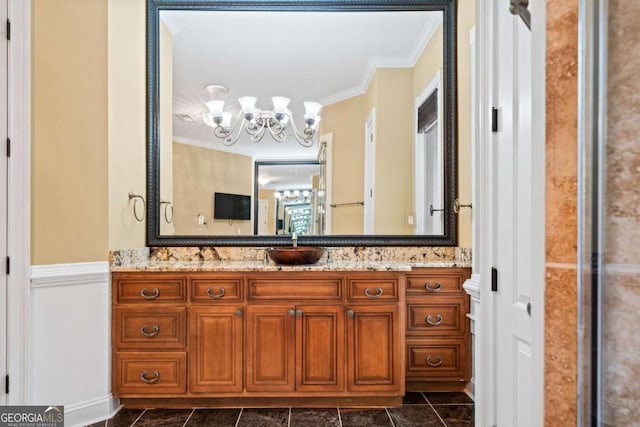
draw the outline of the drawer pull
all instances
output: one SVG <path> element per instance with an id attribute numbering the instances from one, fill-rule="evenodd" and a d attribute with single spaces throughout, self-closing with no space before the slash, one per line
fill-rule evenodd
<path id="1" fill-rule="evenodd" d="M 427 355 L 425 360 L 427 365 L 434 367 L 438 367 L 439 366 L 443 363 L 443 359 L 442 356 L 438 355 L 437 357 L 437 361 L 436 362 L 432 362 L 431 359 L 431 355 Z"/>
<path id="2" fill-rule="evenodd" d="M 379 287 L 377 287 L 376 290 L 377 293 L 375 294 L 371 294 L 371 292 L 370 288 L 365 288 L 364 293 L 367 297 L 372 298 L 378 298 L 382 296 L 383 294 L 383 289 Z"/>
<path id="3" fill-rule="evenodd" d="M 141 327 L 141 332 L 144 336 L 149 337 L 153 337 L 159 334 L 159 326 L 156 324 L 154 324 L 151 332 L 147 332 L 148 326 L 149 325 L 145 324 Z"/>
<path id="4" fill-rule="evenodd" d="M 242 308 L 240 308 L 235 311 L 235 315 L 238 317 L 242 317 L 243 312 Z"/>
<path id="5" fill-rule="evenodd" d="M 353 318 L 355 314 L 354 310 L 350 309 L 348 310 L 347 311 L 347 316 L 351 318 Z"/>
<path id="6" fill-rule="evenodd" d="M 290 317 L 294 317 L 296 314 L 295 310 L 291 309 L 289 309 L 288 312 L 288 316 Z"/>
<path id="7" fill-rule="evenodd" d="M 302 311 L 301 309 L 296 309 L 295 312 L 296 317 L 302 317 L 303 312 Z"/>
<path id="8" fill-rule="evenodd" d="M 428 315 L 426 318 L 426 323 L 433 326 L 437 326 L 441 324 L 443 322 L 443 318 L 439 313 L 436 317 L 436 319 L 434 322 L 431 315 Z"/>
<path id="9" fill-rule="evenodd" d="M 147 288 L 143 288 L 140 293 L 142 297 L 148 300 L 152 300 L 157 298 L 160 294 L 158 288 L 153 288 L 152 293 L 148 295 L 148 290 Z"/>
<path id="10" fill-rule="evenodd" d="M 436 282 L 434 287 L 431 286 L 431 282 L 426 282 L 425 285 L 426 290 L 432 292 L 438 292 L 441 290 L 442 286 L 443 285 L 439 282 Z"/>
<path id="11" fill-rule="evenodd" d="M 142 381 L 143 381 L 148 384 L 152 384 L 157 382 L 159 380 L 160 376 L 159 372 L 156 370 L 153 371 L 154 377 L 152 378 L 147 378 L 148 373 L 146 370 L 142 372 L 140 377 Z"/>
<path id="12" fill-rule="evenodd" d="M 225 294 L 225 289 L 222 287 L 221 286 L 217 294 L 213 294 L 213 290 L 212 288 L 208 288 L 207 290 L 207 294 L 210 298 L 214 298 L 214 299 L 223 297 Z"/>

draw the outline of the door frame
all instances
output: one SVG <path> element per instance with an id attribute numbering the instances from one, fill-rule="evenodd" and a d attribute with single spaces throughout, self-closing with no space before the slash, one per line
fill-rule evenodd
<path id="1" fill-rule="evenodd" d="M 376 200 L 375 185 L 376 153 L 376 109 L 372 108 L 365 121 L 364 128 L 365 139 L 364 144 L 364 189 L 363 194 L 364 198 L 363 221 L 363 234 L 375 234 L 375 198 Z M 368 142 L 371 137 L 371 143 Z"/>
<path id="2" fill-rule="evenodd" d="M 11 22 L 11 38 L 8 49 L 9 74 L 8 97 L 8 133 L 12 143 L 11 155 L 8 166 L 8 233 L 7 250 L 11 260 L 11 272 L 8 276 L 8 343 L 7 350 L 8 372 L 10 376 L 10 392 L 7 398 L 7 404 L 15 404 L 28 403 L 27 391 L 29 358 L 29 343 L 30 261 L 30 222 L 31 214 L 30 193 L 31 95 L 31 2 L 19 0 L 9 0 L 8 16 Z"/>
<path id="3" fill-rule="evenodd" d="M 433 234 L 425 232 L 427 220 L 426 197 L 426 185 L 418 185 L 418 182 L 422 184 L 426 181 L 425 146 L 421 133 L 417 133 L 418 121 L 418 109 L 434 91 L 438 90 L 437 100 L 438 104 L 437 117 L 437 137 L 438 143 L 442 143 L 442 120 L 443 102 L 441 94 L 442 80 L 442 69 L 438 69 L 433 78 L 424 88 L 421 92 L 414 100 L 414 117 L 413 128 L 415 132 L 414 137 L 414 197 L 416 234 Z M 438 210 L 442 206 L 435 206 Z"/>
<path id="4" fill-rule="evenodd" d="M 477 105 L 475 135 L 477 142 L 473 156 L 476 166 L 474 188 L 474 212 L 477 229 L 474 233 L 474 251 L 472 283 L 476 285 L 479 298 L 478 311 L 475 316 L 476 326 L 476 353 L 474 357 L 476 372 L 475 395 L 476 399 L 475 424 L 483 426 L 495 425 L 499 403 L 496 398 L 496 375 L 499 367 L 495 366 L 496 338 L 499 328 L 495 323 L 497 305 L 491 289 L 491 267 L 497 263 L 492 254 L 496 243 L 493 205 L 496 195 L 491 185 L 494 169 L 495 149 L 491 127 L 494 88 L 492 80 L 492 69 L 494 65 L 494 50 L 497 44 L 492 32 L 495 24 L 493 14 L 493 0 L 476 0 L 476 35 Z M 532 12 L 533 81 L 532 86 L 532 139 L 536 154 L 530 159 L 533 170 L 542 170 L 532 185 L 541 196 L 535 221 L 531 225 L 537 238 L 532 242 L 532 268 L 541 285 L 533 288 L 532 323 L 533 362 L 532 383 L 532 413 L 540 417 L 532 421 L 533 425 L 543 425 L 544 417 L 544 241 L 545 232 L 544 211 L 545 166 L 546 94 L 546 13 L 544 0 L 533 0 L 530 4 Z M 509 7 L 508 3 L 503 3 L 503 7 Z M 510 208 L 501 205 L 499 209 Z"/>

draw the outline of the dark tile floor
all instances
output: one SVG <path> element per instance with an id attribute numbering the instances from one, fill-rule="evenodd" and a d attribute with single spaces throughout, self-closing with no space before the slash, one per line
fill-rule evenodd
<path id="1" fill-rule="evenodd" d="M 465 393 L 408 392 L 404 398 L 402 407 L 392 408 L 328 408 L 322 409 L 288 408 L 180 409 L 123 409 L 110 420 L 93 424 L 88 427 L 201 427 L 205 426 L 226 427 L 294 427 L 298 426 L 311 427 L 321 426 L 344 427 L 473 427 L 474 403 Z"/>

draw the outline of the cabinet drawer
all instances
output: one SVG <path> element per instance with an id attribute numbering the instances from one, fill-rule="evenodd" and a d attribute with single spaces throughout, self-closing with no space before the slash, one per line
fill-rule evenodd
<path id="1" fill-rule="evenodd" d="M 231 277 L 201 278 L 194 277 L 189 280 L 190 295 L 191 301 L 195 303 L 209 303 L 237 301 L 242 301 L 243 297 L 242 286 L 243 282 L 242 277 Z"/>
<path id="2" fill-rule="evenodd" d="M 463 334 L 466 330 L 466 316 L 463 310 L 464 306 L 461 301 L 462 300 L 455 300 L 442 302 L 436 302 L 427 304 L 410 302 L 407 303 L 407 326 L 406 333 L 409 335 L 422 335 Z"/>
<path id="3" fill-rule="evenodd" d="M 114 275 L 115 287 L 117 303 L 147 303 L 170 302 L 182 302 L 186 301 L 186 278 L 182 275 L 167 275 L 160 273 L 155 273 L 151 275 L 118 277 Z"/>
<path id="4" fill-rule="evenodd" d="M 373 278 L 354 278 L 349 280 L 348 289 L 348 299 L 351 301 L 365 301 L 369 302 L 378 301 L 398 301 L 398 290 L 399 282 L 397 278 L 381 278 L 377 279 L 372 277 Z"/>
<path id="5" fill-rule="evenodd" d="M 270 279 L 263 280 L 255 279 L 249 281 L 248 290 L 249 299 L 254 300 L 325 300 L 333 301 L 342 299 L 342 279 L 337 279 L 333 280 L 307 279 L 301 278 L 300 280 Z"/>
<path id="6" fill-rule="evenodd" d="M 186 307 L 167 307 L 160 310 L 116 308 L 116 324 L 114 344 L 120 349 L 184 349 L 186 345 Z"/>
<path id="7" fill-rule="evenodd" d="M 135 394 L 148 395 L 182 393 L 186 392 L 186 352 L 123 352 L 116 354 L 116 366 L 114 370 L 118 375 L 114 380 L 114 392 L 120 395 L 131 395 Z"/>
<path id="8" fill-rule="evenodd" d="M 417 275 L 412 274 L 407 276 L 407 285 L 406 290 L 407 296 L 414 294 L 446 295 L 453 296 L 453 294 L 463 295 L 463 290 L 462 286 L 465 280 L 462 274 L 456 274 L 448 275 L 444 274 L 432 275 L 433 274 Z"/>
<path id="9" fill-rule="evenodd" d="M 465 375 L 466 348 L 464 339 L 447 341 L 439 339 L 432 342 L 425 340 L 415 341 L 407 339 L 406 346 L 406 355 L 407 359 L 406 366 L 406 378 L 433 377 L 442 377 L 463 378 Z"/>

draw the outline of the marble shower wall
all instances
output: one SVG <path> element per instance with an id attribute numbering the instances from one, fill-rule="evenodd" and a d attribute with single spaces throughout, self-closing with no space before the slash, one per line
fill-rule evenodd
<path id="1" fill-rule="evenodd" d="M 547 0 L 546 109 L 546 207 L 545 222 L 546 226 L 545 339 L 545 379 L 544 426 L 565 426 L 576 425 L 577 402 L 577 228 L 578 92 L 578 0 Z"/>
<path id="2" fill-rule="evenodd" d="M 603 367 L 604 423 L 617 426 L 636 425 L 640 419 L 640 357 L 640 335 L 637 330 L 640 320 L 640 252 L 637 248 L 640 237 L 640 110 L 640 56 L 638 49 L 640 45 L 640 33 L 637 26 L 640 21 L 640 1 L 610 0 L 608 4 L 607 97 L 607 141 L 605 221 L 604 227 L 606 239 L 603 321 Z"/>

